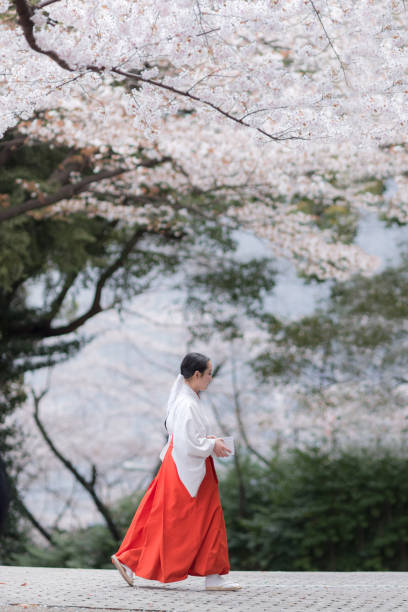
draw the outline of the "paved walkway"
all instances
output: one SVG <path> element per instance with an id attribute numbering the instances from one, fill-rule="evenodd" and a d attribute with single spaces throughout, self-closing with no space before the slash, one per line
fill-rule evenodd
<path id="1" fill-rule="evenodd" d="M 0 566 L 0 612 L 14 612 L 21 610 L 68 612 L 90 612 L 97 610 L 175 612 L 234 611 L 241 610 L 245 612 L 305 612 L 335 611 L 348 612 L 401 611 L 408 612 L 408 573 L 369 572 L 365 573 L 275 572 L 232 572 L 233 578 L 241 583 L 243 590 L 236 592 L 206 592 L 203 588 L 203 579 L 190 577 L 186 581 L 167 585 L 136 578 L 136 588 L 129 587 L 115 570 L 95 570 L 17 567 Z"/>

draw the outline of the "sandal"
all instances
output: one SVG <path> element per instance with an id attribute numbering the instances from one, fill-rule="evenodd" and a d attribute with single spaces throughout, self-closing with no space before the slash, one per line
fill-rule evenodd
<path id="1" fill-rule="evenodd" d="M 112 562 L 121 575 L 124 579 L 129 585 L 129 586 L 133 586 L 133 574 L 129 568 L 123 564 L 117 559 L 116 555 L 112 555 L 111 558 Z"/>

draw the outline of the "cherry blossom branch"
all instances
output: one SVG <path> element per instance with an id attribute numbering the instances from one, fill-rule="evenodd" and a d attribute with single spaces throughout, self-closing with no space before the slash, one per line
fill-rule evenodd
<path id="1" fill-rule="evenodd" d="M 141 196 L 129 194 L 124 197 L 124 205 L 131 203 L 137 205 L 154 204 L 158 206 L 165 205 L 178 210 L 187 210 L 191 212 L 195 215 L 212 222 L 215 218 L 192 204 L 185 202 L 179 203 L 176 201 L 170 201 L 164 197 L 157 196 L 155 197 Z M 109 197 L 111 194 L 105 194 L 96 190 L 92 193 L 97 196 L 100 195 L 104 197 Z M 200 193 L 197 189 L 197 194 L 201 194 Z"/>
<path id="2" fill-rule="evenodd" d="M 228 119 L 245 127 L 254 129 L 261 134 L 274 141 L 291 140 L 307 140 L 305 137 L 288 135 L 283 137 L 284 132 L 282 132 L 278 135 L 270 133 L 259 127 L 252 126 L 241 118 L 235 116 L 210 101 L 201 98 L 188 92 L 190 90 L 184 91 L 167 84 L 133 74 L 118 69 L 114 67 L 110 71 L 119 75 L 155 86 L 203 105 L 211 108 Z"/>
<path id="3" fill-rule="evenodd" d="M 300 136 L 286 135 L 284 131 L 277 134 L 273 134 L 259 127 L 252 126 L 241 118 L 235 116 L 211 101 L 203 99 L 189 92 L 189 90 L 185 91 L 159 81 L 142 77 L 136 74 L 121 70 L 117 67 L 113 67 L 109 69 L 92 65 L 83 66 L 83 70 L 101 74 L 107 70 L 112 73 L 131 79 L 148 84 L 158 88 L 188 99 L 201 105 L 209 107 L 227 119 L 247 128 L 255 129 L 257 132 L 271 140 L 275 141 L 290 140 L 306 140 L 306 138 Z M 32 19 L 35 9 L 29 5 L 26 0 L 14 0 L 19 18 L 19 22 L 27 42 L 32 49 L 37 52 L 46 55 L 64 69 L 72 72 L 76 71 L 70 65 L 53 50 L 45 51 L 37 44 L 34 34 L 34 23 Z"/>
<path id="4" fill-rule="evenodd" d="M 319 12 L 316 7 L 313 0 L 308 0 L 310 5 L 312 6 L 313 10 L 317 17 L 320 23 L 328 42 L 340 64 L 344 77 L 346 83 L 348 86 L 348 81 L 344 65 L 327 31 Z"/>
<path id="5" fill-rule="evenodd" d="M 34 6 L 33 8 L 36 10 L 44 8 L 49 5 L 61 1 L 59 0 L 45 0 L 45 1 L 39 4 Z"/>
<path id="6" fill-rule="evenodd" d="M 14 0 L 20 24 L 27 42 L 31 48 L 39 53 L 44 54 L 57 63 L 66 70 L 73 71 L 73 69 L 55 52 L 51 50 L 45 51 L 36 42 L 34 34 L 34 23 L 32 19 L 34 12 L 38 7 L 32 7 L 24 0 Z"/>
<path id="7" fill-rule="evenodd" d="M 269 108 L 265 107 L 265 108 L 258 109 L 251 111 L 246 112 L 241 118 L 241 119 L 245 119 L 245 118 L 254 114 L 271 110 L 271 108 Z M 282 108 L 288 108 L 286 107 L 279 107 Z"/>
<path id="8" fill-rule="evenodd" d="M 196 4 L 198 13 L 199 21 L 201 29 L 201 36 L 202 34 L 205 38 L 205 39 L 207 46 L 209 46 L 208 43 L 207 33 L 206 33 L 204 28 L 203 25 L 203 17 L 200 4 L 198 0 L 196 0 Z"/>

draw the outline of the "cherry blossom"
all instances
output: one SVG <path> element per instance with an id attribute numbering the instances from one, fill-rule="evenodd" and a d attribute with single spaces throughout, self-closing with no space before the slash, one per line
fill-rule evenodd
<path id="1" fill-rule="evenodd" d="M 135 2 L 128 0 L 80 1 L 73 5 L 66 0 L 42 3 L 44 8 L 31 8 L 22 0 L 11 2 L 1 21 L 0 53 L 3 69 L 1 132 L 17 124 L 31 138 L 93 150 L 94 169 L 124 167 L 127 173 L 104 181 L 98 189 L 113 196 L 103 203 L 93 188 L 70 200 L 59 202 L 49 213 L 82 209 L 125 221 L 151 222 L 151 213 L 163 213 L 168 224 L 175 210 L 175 201 L 130 207 L 123 204 L 125 193 L 146 197 L 146 184 L 168 186 L 187 198 L 192 191 L 216 194 L 230 207 L 229 215 L 271 242 L 277 253 L 291 258 L 304 273 L 321 278 L 344 278 L 356 272 L 373 273 L 379 260 L 337 237 L 332 227 L 320 228 L 315 214 L 302 208 L 302 201 L 318 201 L 324 206 L 337 205 L 357 216 L 368 209 L 400 223 L 407 222 L 406 142 L 408 109 L 406 14 L 403 2 L 292 0 L 215 1 Z M 135 151 L 142 149 L 149 159 L 172 158 L 149 169 L 136 163 Z M 392 179 L 395 188 L 389 197 L 380 186 Z M 19 24 L 11 17 L 18 9 Z M 372 189 L 373 180 L 380 184 L 377 190 Z"/>

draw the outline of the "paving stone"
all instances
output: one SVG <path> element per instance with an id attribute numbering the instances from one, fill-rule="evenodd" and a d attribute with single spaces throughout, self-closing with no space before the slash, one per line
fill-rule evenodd
<path id="1" fill-rule="evenodd" d="M 102 570 L 0 566 L 0 612 L 14 612 L 28 609 L 37 612 L 92 612 L 96 611 L 173 612 L 224 612 L 241 610 L 245 612 L 324 612 L 328 610 L 346 612 L 389 612 L 393 611 L 408 612 L 408 573 L 380 572 L 331 573 L 315 572 L 231 572 L 231 578 L 242 585 L 242 590 L 235 592 L 206 592 L 203 578 L 190 577 L 185 581 L 166 585 L 156 582 L 136 578 L 134 589 L 128 586 L 116 570 Z"/>

